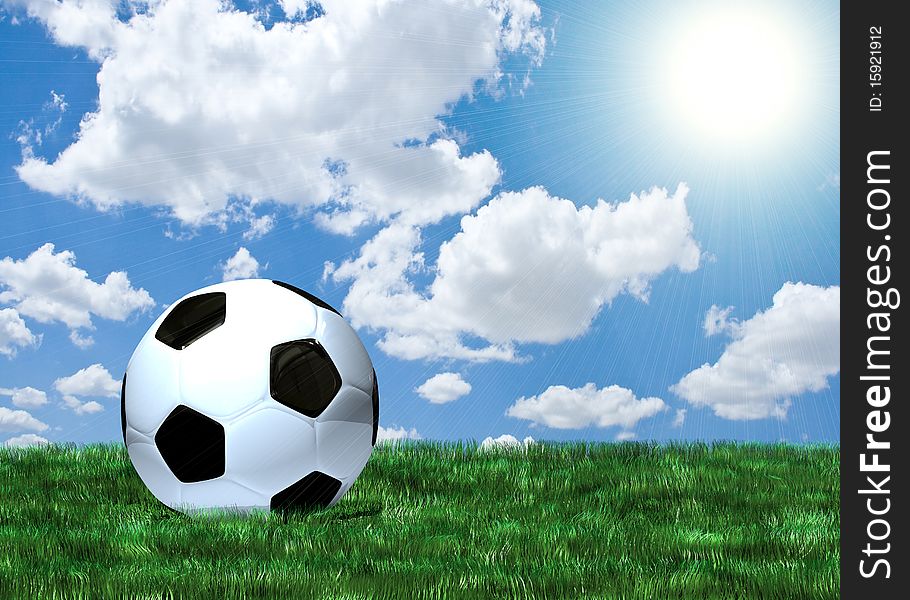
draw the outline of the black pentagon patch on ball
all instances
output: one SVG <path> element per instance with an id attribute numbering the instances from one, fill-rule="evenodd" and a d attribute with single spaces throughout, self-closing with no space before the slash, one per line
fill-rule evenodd
<path id="1" fill-rule="evenodd" d="M 319 471 L 314 471 L 285 489 L 272 496 L 270 503 L 270 509 L 274 511 L 309 510 L 328 506 L 341 487 L 341 481 Z"/>
<path id="2" fill-rule="evenodd" d="M 342 315 L 333 307 L 319 298 L 295 286 L 281 281 L 273 280 L 273 283 L 279 286 L 287 289 L 305 298 L 312 303 L 336 314 L 340 316 Z"/>
<path id="3" fill-rule="evenodd" d="M 155 443 L 165 462 L 177 478 L 185 484 L 213 479 L 225 474 L 225 434 L 223 426 L 216 421 L 184 405 L 178 405 L 168 416 L 159 428 L 155 436 Z"/>
<path id="4" fill-rule="evenodd" d="M 375 371 L 373 369 L 372 376 L 373 382 L 371 398 L 372 396 L 372 412 L 373 416 L 372 431 L 372 439 L 371 444 L 375 446 L 377 439 L 379 419 L 379 393 L 378 382 Z"/>
<path id="5" fill-rule="evenodd" d="M 311 338 L 289 342 L 275 346 L 271 349 L 270 362 L 270 396 L 280 403 L 309 417 L 318 417 L 335 397 L 341 386 L 341 377 L 330 357 L 321 344 Z"/>
<path id="6" fill-rule="evenodd" d="M 125 401 L 126 379 L 127 377 L 126 372 L 123 377 L 121 390 L 120 407 L 121 426 L 124 443 L 126 443 L 126 439 L 125 435 L 126 429 L 126 422 Z"/>
<path id="7" fill-rule="evenodd" d="M 213 292 L 194 296 L 186 299 L 174 307 L 162 323 L 156 333 L 155 338 L 178 351 L 183 349 L 220 326 L 225 322 L 226 310 L 226 295 L 222 292 Z"/>

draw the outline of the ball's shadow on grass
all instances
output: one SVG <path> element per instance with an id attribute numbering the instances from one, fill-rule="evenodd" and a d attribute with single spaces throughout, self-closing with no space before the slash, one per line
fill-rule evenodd
<path id="1" fill-rule="evenodd" d="M 376 504 L 356 510 L 342 506 L 324 507 L 308 507 L 278 508 L 271 511 L 259 510 L 248 512 L 219 508 L 202 509 L 186 512 L 172 508 L 162 503 L 158 503 L 159 507 L 165 509 L 160 515 L 161 521 L 169 521 L 184 524 L 188 524 L 200 519 L 219 520 L 254 520 L 259 519 L 268 520 L 273 519 L 285 524 L 313 519 L 324 522 L 341 522 L 361 518 L 378 517 L 384 510 L 384 505 Z"/>
<path id="2" fill-rule="evenodd" d="M 352 510 L 337 506 L 329 508 L 322 507 L 281 509 L 273 510 L 271 515 L 283 524 L 304 520 L 314 519 L 321 522 L 341 522 L 355 519 L 376 517 L 382 514 L 385 506 L 378 504 L 373 506 Z"/>

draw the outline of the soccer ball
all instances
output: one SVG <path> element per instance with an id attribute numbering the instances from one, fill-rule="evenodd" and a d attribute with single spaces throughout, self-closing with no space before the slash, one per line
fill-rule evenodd
<path id="1" fill-rule="evenodd" d="M 378 387 L 371 360 L 354 330 L 332 307 L 311 294 L 283 282 L 257 279 L 225 282 L 192 292 L 169 307 L 154 323 L 134 351 L 121 384 L 121 421 L 123 436 L 132 464 L 150 491 L 166 506 L 189 513 L 213 508 L 242 511 L 305 508 L 332 505 L 342 497 L 362 471 L 375 444 L 378 425 Z"/>

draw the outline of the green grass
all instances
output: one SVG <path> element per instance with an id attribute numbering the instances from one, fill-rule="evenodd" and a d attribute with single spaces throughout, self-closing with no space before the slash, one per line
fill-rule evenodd
<path id="1" fill-rule="evenodd" d="M 746 599 L 837 598 L 839 589 L 839 451 L 837 447 L 748 444 L 539 444 L 526 451 L 479 452 L 473 444 L 413 443 L 378 447 L 356 485 L 334 508 L 303 514 L 279 515 L 188 517 L 165 508 L 143 486 L 121 446 L 101 446 L 0 449 L 0 598 L 184 597 L 189 598 L 462 598 L 466 597 L 668 599 L 742 598 Z"/>

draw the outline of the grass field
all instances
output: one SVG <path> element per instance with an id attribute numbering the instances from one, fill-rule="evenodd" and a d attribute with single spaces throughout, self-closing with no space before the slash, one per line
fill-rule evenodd
<path id="1" fill-rule="evenodd" d="M 378 446 L 358 482 L 335 507 L 305 514 L 190 518 L 165 508 L 144 488 L 122 447 L 105 445 L 0 450 L 0 598 L 109 598 L 124 597 L 251 598 L 462 598 L 466 597 L 668 599 L 741 598 L 756 599 L 837 598 L 839 587 L 839 448 L 773 445 L 538 444 L 526 451 L 479 452 L 473 444 L 416 443 Z"/>

